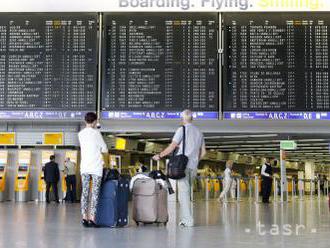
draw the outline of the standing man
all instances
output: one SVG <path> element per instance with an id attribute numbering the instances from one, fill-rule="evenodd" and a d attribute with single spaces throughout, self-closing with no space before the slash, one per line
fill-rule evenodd
<path id="1" fill-rule="evenodd" d="M 98 227 L 95 223 L 96 211 L 99 195 L 103 170 L 104 161 L 102 153 L 108 153 L 107 147 L 99 130 L 97 130 L 97 116 L 94 112 L 90 112 L 85 115 L 85 121 L 86 127 L 78 134 L 81 150 L 81 164 L 82 188 L 81 204 L 82 222 L 83 227 Z M 90 181 L 92 181 L 92 191 L 90 197 Z M 89 204 L 89 199 L 91 199 L 91 204 Z"/>
<path id="2" fill-rule="evenodd" d="M 197 173 L 197 167 L 200 160 L 206 153 L 204 139 L 203 135 L 199 129 L 192 124 L 193 116 L 192 111 L 188 110 L 182 111 L 182 123 L 185 127 L 186 133 L 186 139 L 185 154 L 188 158 L 188 162 L 187 167 L 185 174 L 186 174 L 185 178 L 178 180 L 178 195 L 180 206 L 180 221 L 179 226 L 188 227 L 192 227 L 194 224 L 194 220 L 192 214 L 190 202 L 190 198 L 191 194 L 190 190 L 194 179 Z M 158 154 L 153 157 L 154 160 L 159 160 L 173 152 L 177 148 L 179 148 L 177 155 L 182 154 L 183 142 L 182 143 L 183 135 L 183 129 L 181 126 L 176 132 L 172 140 L 172 142 L 165 150 Z"/>
<path id="3" fill-rule="evenodd" d="M 76 164 L 68 158 L 65 160 L 65 164 L 64 173 L 66 176 L 67 194 L 69 197 L 69 199 L 71 202 L 72 203 L 76 202 Z"/>
<path id="4" fill-rule="evenodd" d="M 49 203 L 50 203 L 49 195 L 50 189 L 51 187 L 53 191 L 54 192 L 55 198 L 56 203 L 59 203 L 58 190 L 58 189 L 57 185 L 60 178 L 60 174 L 59 170 L 58 165 L 55 161 L 55 157 L 56 156 L 52 155 L 50 157 L 50 162 L 46 163 L 44 169 L 44 179 L 46 183 L 46 202 Z"/>
<path id="5" fill-rule="evenodd" d="M 231 188 L 233 179 L 232 178 L 232 170 L 233 162 L 232 160 L 228 160 L 226 163 L 226 168 L 224 172 L 223 185 L 224 187 L 218 199 L 219 202 L 222 202 L 224 200 Z"/>
<path id="6" fill-rule="evenodd" d="M 262 184 L 262 199 L 263 203 L 269 203 L 269 198 L 271 193 L 273 173 L 273 170 L 270 163 L 271 161 L 271 159 L 270 158 L 266 158 L 261 170 Z"/>

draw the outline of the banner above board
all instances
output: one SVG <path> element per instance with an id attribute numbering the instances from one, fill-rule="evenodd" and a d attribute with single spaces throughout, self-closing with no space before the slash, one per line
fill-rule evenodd
<path id="1" fill-rule="evenodd" d="M 233 12 L 260 11 L 264 12 L 285 11 L 330 11 L 330 1 L 326 0 L 69 0 L 71 1 L 63 0 L 13 0 L 9 1 L 4 1 L 1 5 L 0 12 L 109 12 L 113 11 L 128 12 L 136 11 L 149 12 L 180 11 L 197 12 L 207 12 L 211 11 L 222 12 Z"/>

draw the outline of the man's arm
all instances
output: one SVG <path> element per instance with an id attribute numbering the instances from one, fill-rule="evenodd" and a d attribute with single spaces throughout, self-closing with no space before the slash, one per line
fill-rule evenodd
<path id="1" fill-rule="evenodd" d="M 99 145 L 102 153 L 108 153 L 108 149 L 106 143 L 105 143 L 103 138 L 100 132 L 99 131 L 97 135 L 98 143 Z"/>
<path id="2" fill-rule="evenodd" d="M 203 143 L 200 150 L 199 159 L 200 160 L 206 155 L 206 151 L 205 142 L 203 142 Z"/>
<path id="3" fill-rule="evenodd" d="M 60 174 L 59 167 L 57 164 L 56 169 L 56 178 L 58 182 L 60 179 Z"/>
<path id="4" fill-rule="evenodd" d="M 172 143 L 165 149 L 160 153 L 155 155 L 153 158 L 155 160 L 159 160 L 164 157 L 165 157 L 170 154 L 177 148 L 178 144 L 176 142 L 172 141 Z"/>
<path id="5" fill-rule="evenodd" d="M 263 165 L 262 167 L 261 174 L 262 176 L 271 177 L 270 174 L 269 174 L 265 172 L 266 168 L 266 165 Z"/>

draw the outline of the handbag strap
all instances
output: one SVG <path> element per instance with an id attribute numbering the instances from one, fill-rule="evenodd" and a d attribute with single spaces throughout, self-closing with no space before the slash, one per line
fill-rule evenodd
<path id="1" fill-rule="evenodd" d="M 185 151 L 186 141 L 186 128 L 183 124 L 182 129 L 183 127 L 183 141 L 182 139 L 183 145 L 182 150 L 182 154 L 185 155 Z"/>

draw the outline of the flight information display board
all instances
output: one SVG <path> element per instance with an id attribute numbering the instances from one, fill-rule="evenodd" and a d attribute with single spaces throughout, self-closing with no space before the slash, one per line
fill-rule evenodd
<path id="1" fill-rule="evenodd" d="M 102 102 L 102 118 L 107 119 L 173 119 L 180 117 L 180 112 L 184 109 L 192 109 L 195 113 L 195 118 L 204 119 L 218 119 L 218 104 L 219 100 L 218 71 L 218 13 L 150 13 L 146 14 L 136 13 L 111 13 L 104 16 L 105 35 L 103 53 L 103 79 Z"/>
<path id="2" fill-rule="evenodd" d="M 224 44 L 223 105 L 223 115 L 225 119 L 330 119 L 329 55 L 330 25 L 330 16 L 326 13 L 227 13 L 223 14 Z"/>
<path id="3" fill-rule="evenodd" d="M 43 14 L 1 14 L 0 19 L 0 119 L 79 119 L 83 117 L 85 111 L 96 111 L 97 67 L 97 30 L 98 20 L 96 14 L 63 14 L 45 13 Z"/>

